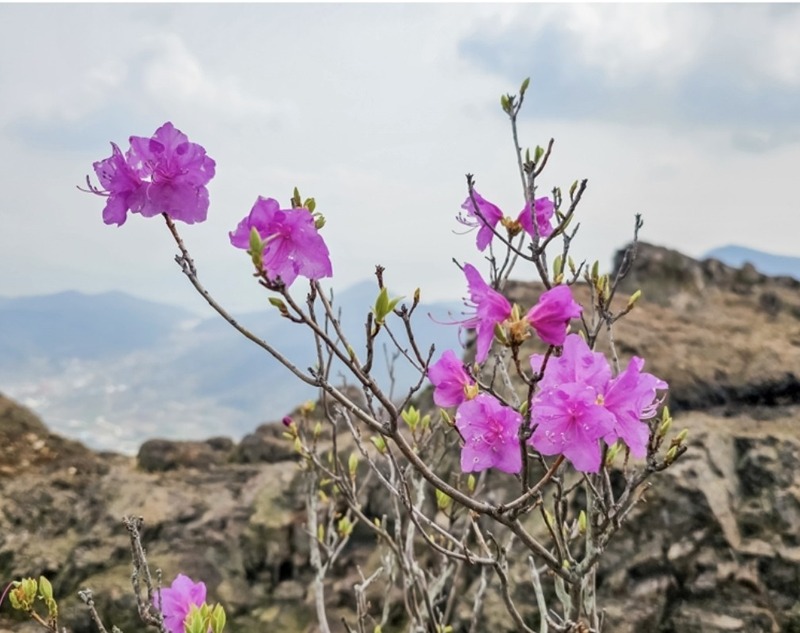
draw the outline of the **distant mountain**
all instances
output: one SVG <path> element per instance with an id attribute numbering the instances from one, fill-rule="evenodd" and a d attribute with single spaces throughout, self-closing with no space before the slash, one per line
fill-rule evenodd
<path id="1" fill-rule="evenodd" d="M 0 298 L 0 391 L 33 408 L 55 430 L 97 448 L 133 452 L 144 439 L 155 437 L 186 439 L 223 434 L 238 438 L 265 420 L 277 420 L 303 401 L 317 397 L 316 390 L 300 382 L 272 358 L 213 313 L 203 320 L 182 309 L 146 301 L 118 292 L 95 295 L 67 292 L 54 295 L 20 298 Z M 271 343 L 302 370 L 317 364 L 314 342 L 309 329 L 280 317 L 277 310 L 267 305 L 263 312 L 236 315 L 237 321 Z M 374 282 L 364 282 L 335 295 L 334 304 L 342 312 L 343 331 L 362 358 L 365 320 L 378 292 Z M 414 319 L 417 344 L 425 351 L 434 343 L 439 351 L 458 346 L 458 327 L 439 325 L 428 316 L 429 311 L 439 320 L 448 321 L 448 312 L 459 312 L 460 304 L 431 304 L 419 307 Z M 395 364 L 395 395 L 402 395 L 420 376 L 402 357 Z M 392 343 L 385 333 L 380 334 L 373 373 L 381 384 L 388 384 L 389 373 L 383 345 Z M 390 323 L 398 340 L 407 341 L 399 325 Z M 334 381 L 341 370 L 333 367 Z"/>
<path id="2" fill-rule="evenodd" d="M 175 324 L 190 318 L 190 313 L 179 308 L 138 299 L 120 292 L 114 292 L 92 295 L 69 291 L 51 295 L 0 299 L 0 367 L 16 366 L 32 357 L 45 358 L 53 360 L 70 358 L 87 359 L 108 358 L 157 344 Z"/>
<path id="3" fill-rule="evenodd" d="M 716 248 L 706 253 L 704 257 L 717 259 L 730 266 L 740 268 L 746 263 L 751 263 L 760 273 L 771 276 L 790 276 L 800 280 L 800 257 L 795 256 L 777 255 L 764 252 L 736 245 L 729 245 Z"/>

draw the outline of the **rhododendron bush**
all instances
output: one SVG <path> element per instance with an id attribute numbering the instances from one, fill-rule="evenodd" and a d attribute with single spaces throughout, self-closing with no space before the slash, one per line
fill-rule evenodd
<path id="1" fill-rule="evenodd" d="M 525 151 L 517 145 L 517 119 L 529 83 L 525 80 L 518 95 L 504 95 L 500 103 L 511 124 L 517 155 L 520 212 L 510 217 L 476 190 L 476 178 L 466 175 L 466 197 L 454 219 L 475 232 L 476 250 L 473 260 L 456 263 L 464 273 L 465 313 L 447 320 L 461 331 L 465 349 L 423 349 L 414 336 L 414 322 L 433 317 L 418 310 L 423 289 L 408 289 L 409 301 L 389 295 L 387 284 L 392 272 L 376 264 L 375 306 L 363 316 L 365 340 L 349 340 L 339 320 L 337 306 L 319 282 L 334 275 L 337 253 L 330 253 L 324 238 L 325 221 L 313 198 L 302 198 L 297 188 L 285 199 L 258 196 L 250 212 L 230 230 L 230 244 L 247 252 L 241 274 L 254 273 L 274 319 L 286 318 L 306 330 L 313 359 L 289 359 L 276 341 L 261 339 L 238 323 L 203 285 L 178 223 L 203 222 L 209 210 L 208 185 L 216 166 L 203 148 L 168 121 L 149 137 L 132 136 L 125 152 L 113 142 L 111 156 L 93 164 L 99 186 L 89 181 L 89 192 L 106 198 L 103 222 L 122 226 L 130 214 L 161 217 L 175 240 L 179 268 L 215 312 L 303 381 L 320 389 L 320 406 L 307 405 L 283 419 L 285 440 L 292 444 L 307 484 L 306 515 L 318 629 L 329 632 L 324 579 L 333 572 L 355 529 L 372 534 L 381 563 L 359 571 L 363 581 L 353 586 L 352 620 L 346 630 L 380 632 L 391 622 L 390 588 L 400 586 L 403 631 L 452 631 L 457 604 L 467 601 L 475 631 L 488 587 L 498 589 L 507 608 L 509 631 L 602 631 L 602 607 L 595 599 L 595 573 L 604 549 L 634 508 L 648 477 L 670 466 L 685 450 L 685 431 L 669 438 L 671 419 L 664 403 L 669 385 L 644 370 L 647 360 L 634 356 L 622 368 L 613 342 L 613 325 L 635 307 L 639 295 L 617 298 L 617 288 L 634 258 L 641 218 L 635 217 L 633 243 L 613 278 L 571 252 L 579 205 L 588 186 L 584 179 L 563 190 L 543 176 L 554 144 Z M 151 577 L 139 538 L 140 519 L 127 519 L 135 565 L 134 584 L 143 621 L 165 632 L 223 630 L 225 610 L 206 603 L 206 585 L 180 574 L 164 589 Z M 393 385 L 379 385 L 371 372 L 381 344 L 393 346 L 395 362 L 410 364 L 417 372 L 417 382 L 401 397 L 393 395 Z M 34 599 L 53 600 L 49 591 L 28 578 L 9 589 L 13 605 L 32 614 L 55 632 L 57 613 L 37 614 Z M 532 305 L 517 305 L 507 293 L 511 273 L 538 281 L 538 297 Z M 538 606 L 534 621 L 521 616 L 513 596 L 522 583 Z M 368 514 L 365 496 L 378 485 L 390 500 L 385 515 Z M 376 604 L 364 597 L 369 584 L 385 585 L 386 604 Z M 528 561 L 527 579 L 508 574 L 510 561 Z M 601 338 L 611 354 L 594 349 Z"/>

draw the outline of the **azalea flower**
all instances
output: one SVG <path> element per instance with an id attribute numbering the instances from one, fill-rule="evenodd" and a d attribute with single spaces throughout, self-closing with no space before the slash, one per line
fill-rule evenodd
<path id="1" fill-rule="evenodd" d="M 200 606 L 206 601 L 206 587 L 203 582 L 195 583 L 187 576 L 179 574 L 174 580 L 170 588 L 161 589 L 161 602 L 165 628 L 171 633 L 184 633 L 184 623 L 192 605 Z M 153 597 L 154 606 L 158 607 L 158 596 Z"/>
<path id="2" fill-rule="evenodd" d="M 443 408 L 457 406 L 477 393 L 476 383 L 467 371 L 463 363 L 452 350 L 447 350 L 438 361 L 428 368 L 428 378 L 434 386 L 433 398 L 436 405 Z"/>
<path id="3" fill-rule="evenodd" d="M 550 357 L 538 390 L 531 401 L 531 421 L 536 427 L 529 442 L 540 452 L 547 455 L 562 454 L 573 463 L 576 469 L 586 472 L 596 472 L 600 469 L 601 439 L 610 444 L 621 438 L 635 458 L 645 457 L 650 430 L 644 420 L 654 417 L 659 403 L 656 391 L 667 389 L 667 384 L 653 375 L 640 372 L 645 362 L 637 357 L 632 358 L 626 370 L 613 379 L 611 368 L 604 354 L 592 351 L 580 336 L 572 334 L 565 337 L 561 357 Z M 543 360 L 541 355 L 532 355 L 530 364 L 535 372 L 540 371 Z"/>
<path id="4" fill-rule="evenodd" d="M 596 391 L 588 385 L 577 383 L 568 383 L 540 393 L 534 400 L 531 411 L 532 422 L 536 427 L 529 441 L 539 452 L 545 455 L 563 454 L 577 470 L 584 472 L 597 472 L 601 464 L 601 448 L 599 440 L 613 431 L 614 425 L 614 415 L 598 403 Z"/>
<path id="5" fill-rule="evenodd" d="M 503 322 L 511 315 L 512 307 L 508 300 L 502 295 L 491 288 L 482 278 L 480 274 L 474 266 L 467 264 L 462 268 L 467 279 L 472 305 L 466 304 L 475 309 L 475 315 L 460 323 L 463 328 L 476 330 L 477 338 L 476 362 L 481 363 L 486 360 L 494 335 L 495 325 Z"/>
<path id="6" fill-rule="evenodd" d="M 667 390 L 667 383 L 651 374 L 640 372 L 644 365 L 644 360 L 638 357 L 633 357 L 625 370 L 610 382 L 603 395 L 604 406 L 615 415 L 615 426 L 604 440 L 610 444 L 620 438 L 628 447 L 635 458 L 642 458 L 646 456 L 649 431 L 647 424 L 641 421 L 653 418 L 661 401 L 657 399 L 657 390 Z"/>
<path id="7" fill-rule="evenodd" d="M 553 203 L 549 197 L 542 197 L 534 200 L 534 214 L 531 213 L 530 203 L 527 204 L 518 217 L 518 221 L 522 227 L 533 239 L 537 236 L 534 230 L 532 215 L 536 216 L 536 226 L 539 237 L 548 237 L 554 230 L 551 224 L 551 218 L 553 217 L 555 208 Z"/>
<path id="8" fill-rule="evenodd" d="M 314 218 L 309 210 L 304 208 L 290 209 L 281 209 L 276 199 L 259 197 L 248 216 L 241 221 L 235 230 L 229 233 L 231 243 L 238 248 L 249 249 L 251 228 L 255 228 L 264 244 L 262 259 L 263 265 L 269 279 L 274 281 L 279 278 L 288 287 L 293 283 L 297 276 L 301 275 L 313 280 L 332 276 L 332 267 L 327 246 L 316 228 Z"/>
<path id="9" fill-rule="evenodd" d="M 467 212 L 467 216 L 459 214 L 458 221 L 472 229 L 478 228 L 478 232 L 476 240 L 477 247 L 480 251 L 484 251 L 491 241 L 494 236 L 494 230 L 497 224 L 503 217 L 503 213 L 497 206 L 483 198 L 477 191 L 473 189 L 472 194 L 474 196 L 475 204 L 469 195 L 460 207 Z M 479 214 L 475 210 L 476 203 Z"/>
<path id="10" fill-rule="evenodd" d="M 122 225 L 126 220 L 128 211 L 148 217 L 164 213 L 173 219 L 192 224 L 206 219 L 209 205 L 209 197 L 206 185 L 215 174 L 215 164 L 201 145 L 189 142 L 187 136 L 168 122 L 158 128 L 152 137 L 130 137 L 130 149 L 123 155 L 118 146 L 112 143 L 112 155 L 108 158 L 94 163 L 93 167 L 103 189 L 90 186 L 92 193 L 109 197 L 103 212 L 104 223 Z"/>
<path id="11" fill-rule="evenodd" d="M 459 406 L 455 418 L 455 424 L 464 440 L 460 463 L 463 472 L 478 472 L 493 467 L 508 473 L 518 473 L 521 469 L 521 453 L 518 435 L 518 431 L 522 421 L 521 415 L 513 409 L 503 405 L 495 398 L 488 394 L 479 394 L 474 399 L 466 401 Z"/>
<path id="12" fill-rule="evenodd" d="M 546 344 L 559 346 L 563 345 L 566 337 L 567 324 L 570 319 L 577 318 L 581 315 L 582 307 L 573 299 L 570 287 L 565 285 L 560 285 L 552 288 L 541 295 L 536 305 L 527 312 L 526 318 L 537 334 Z"/>
<path id="13" fill-rule="evenodd" d="M 146 184 L 129 165 L 116 143 L 112 143 L 112 155 L 108 158 L 94 163 L 93 167 L 103 189 L 97 189 L 90 185 L 92 193 L 108 197 L 103 212 L 103 219 L 106 224 L 115 224 L 119 226 L 125 223 L 128 211 L 140 212 L 144 205 L 146 199 L 145 188 Z"/>

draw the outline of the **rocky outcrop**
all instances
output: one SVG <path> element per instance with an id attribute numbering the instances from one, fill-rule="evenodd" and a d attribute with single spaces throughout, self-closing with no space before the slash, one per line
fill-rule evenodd
<path id="1" fill-rule="evenodd" d="M 609 632 L 800 633 L 800 394 L 800 287 L 792 280 L 768 278 L 643 245 L 620 304 L 642 279 L 645 296 L 633 312 L 616 326 L 615 339 L 623 363 L 633 354 L 647 358 L 647 369 L 668 380 L 676 427 L 689 428 L 690 450 L 675 466 L 656 478 L 633 516 L 607 550 L 597 581 Z M 77 633 L 95 630 L 75 592 L 90 585 L 104 617 L 129 633 L 143 628 L 136 620 L 129 586 L 130 558 L 121 516 L 134 513 L 145 517 L 145 539 L 151 564 L 160 567 L 167 582 L 179 571 L 206 580 L 211 598 L 221 600 L 228 610 L 231 631 L 315 632 L 301 474 L 280 423 L 263 425 L 237 444 L 220 437 L 204 442 L 147 441 L 136 458 L 94 453 L 79 444 L 54 435 L 29 411 L 0 396 L 0 578 L 45 574 L 52 579 L 62 606 L 63 623 Z M 334 616 L 352 612 L 356 567 L 372 565 L 374 541 L 355 537 L 327 591 L 330 611 Z M 478 630 L 512 631 L 500 594 L 488 592 Z M 3 606 L 0 610 L 0 632 L 36 630 Z M 476 583 L 465 588 L 456 611 L 467 631 Z M 520 580 L 516 593 L 523 615 L 530 614 L 534 603 L 529 585 Z M 538 289 L 518 284 L 512 289 L 520 303 L 530 303 Z M 510 576 L 527 578 L 524 562 Z M 375 494 L 374 507 L 386 500 Z"/>

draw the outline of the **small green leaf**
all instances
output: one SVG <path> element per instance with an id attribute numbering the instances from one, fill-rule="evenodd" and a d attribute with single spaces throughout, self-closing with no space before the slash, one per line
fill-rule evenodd
<path id="1" fill-rule="evenodd" d="M 527 77 L 522 83 L 520 89 L 520 95 L 524 95 L 530 83 L 530 77 Z"/>

